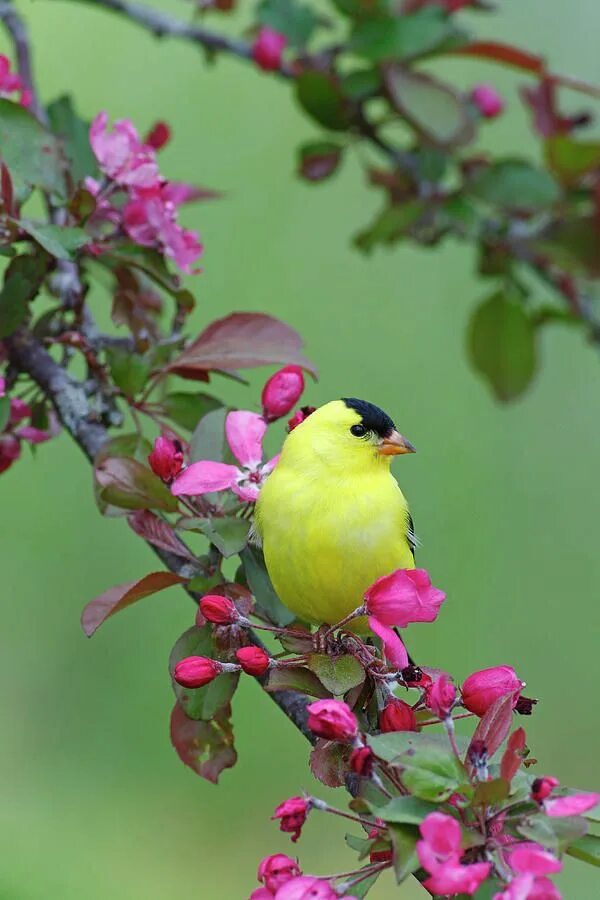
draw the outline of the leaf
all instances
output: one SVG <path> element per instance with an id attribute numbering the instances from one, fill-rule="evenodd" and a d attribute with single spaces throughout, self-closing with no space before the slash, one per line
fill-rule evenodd
<path id="1" fill-rule="evenodd" d="M 127 519 L 129 525 L 135 533 L 150 543 L 181 558 L 197 564 L 197 560 L 184 544 L 176 535 L 171 525 L 147 509 L 139 509 L 129 515 Z"/>
<path id="2" fill-rule="evenodd" d="M 228 447 L 225 436 L 225 420 L 228 412 L 227 408 L 222 407 L 209 412 L 200 419 L 190 439 L 190 461 L 194 462 L 203 459 L 218 461 L 224 461 Z"/>
<path id="3" fill-rule="evenodd" d="M 228 558 L 242 551 L 248 542 L 248 535 L 251 523 L 247 520 L 235 517 L 206 519 L 198 518 L 194 520 L 197 524 L 197 529 L 207 537 L 211 543 L 215 545 L 224 558 Z"/>
<path id="4" fill-rule="evenodd" d="M 339 787 L 344 786 L 346 777 L 349 771 L 348 761 L 351 749 L 346 745 L 336 742 L 332 742 L 319 739 L 310 754 L 309 764 L 312 774 L 322 783 L 329 787 Z"/>
<path id="5" fill-rule="evenodd" d="M 129 457 L 114 457 L 101 460 L 95 467 L 95 477 L 99 487 L 99 499 L 104 502 L 125 509 L 139 509 L 156 508 L 171 512 L 177 511 L 178 506 L 177 501 L 161 481 L 148 467 Z"/>
<path id="6" fill-rule="evenodd" d="M 257 18 L 259 23 L 272 29 L 285 36 L 289 45 L 294 48 L 302 48 L 307 44 L 319 22 L 318 18 L 309 7 L 294 0 L 264 0 L 258 7 Z"/>
<path id="7" fill-rule="evenodd" d="M 388 96 L 392 105 L 418 133 L 441 147 L 454 148 L 467 144 L 474 138 L 475 128 L 465 102 L 453 88 L 428 75 L 398 65 L 388 64 L 383 67 L 384 82 Z"/>
<path id="8" fill-rule="evenodd" d="M 377 813 L 380 818 L 387 823 L 390 822 L 394 823 L 419 825 L 428 814 L 437 811 L 437 805 L 409 796 L 395 796 L 384 806 L 378 808 Z"/>
<path id="9" fill-rule="evenodd" d="M 351 889 L 352 891 L 352 897 L 356 900 L 362 900 L 371 888 L 375 884 L 381 873 L 381 870 L 375 872 L 372 876 L 366 877 L 357 884 L 354 884 Z"/>
<path id="10" fill-rule="evenodd" d="M 363 683 L 365 679 L 365 671 L 356 658 L 348 654 L 335 657 L 330 655 L 313 653 L 308 656 L 307 663 L 310 670 L 314 672 L 326 689 L 336 696 L 344 695 L 353 688 Z"/>
<path id="11" fill-rule="evenodd" d="M 402 754 L 408 751 L 417 752 L 422 748 L 436 748 L 447 751 L 448 743 L 446 734 L 435 734 L 420 732 L 392 732 L 376 735 L 367 735 L 367 742 L 377 757 L 386 762 L 397 763 Z M 457 735 L 456 738 L 459 748 L 464 745 L 466 750 L 466 739 Z"/>
<path id="12" fill-rule="evenodd" d="M 384 209 L 367 228 L 358 233 L 354 238 L 355 247 L 369 255 L 376 245 L 390 245 L 404 238 L 409 232 L 410 227 L 417 222 L 424 212 L 424 204 L 418 200 L 409 200 L 401 204 L 395 204 Z"/>
<path id="13" fill-rule="evenodd" d="M 434 746 L 424 746 L 403 756 L 399 763 L 403 766 L 402 775 L 402 781 L 405 786 L 412 794 L 420 799 L 439 803 L 445 800 L 468 780 L 463 766 L 450 750 Z"/>
<path id="14" fill-rule="evenodd" d="M 496 699 L 481 719 L 471 739 L 470 748 L 477 742 L 481 742 L 485 746 L 489 758 L 492 758 L 507 736 L 512 725 L 514 704 L 514 693 L 510 693 Z M 467 750 L 467 760 L 470 754 Z"/>
<path id="15" fill-rule="evenodd" d="M 452 48 L 449 52 L 456 55 L 467 56 L 473 56 L 508 65 L 530 73 L 542 75 L 546 68 L 544 60 L 539 56 L 506 43 L 491 41 L 475 41 L 457 48 Z"/>
<path id="16" fill-rule="evenodd" d="M 61 140 L 65 154 L 70 164 L 70 171 L 75 183 L 81 182 L 86 176 L 95 176 L 98 170 L 96 160 L 90 146 L 89 139 L 89 124 L 80 118 L 74 110 L 72 98 L 68 95 L 63 95 L 48 106 L 47 111 L 53 133 Z"/>
<path id="17" fill-rule="evenodd" d="M 571 186 L 575 185 L 580 179 L 584 175 L 600 166 L 600 141 L 578 141 L 564 135 L 556 135 L 547 139 L 545 143 L 545 156 L 548 167 L 555 173 L 562 183 Z"/>
<path id="18" fill-rule="evenodd" d="M 514 399 L 524 393 L 533 378 L 537 365 L 536 334 L 533 322 L 521 303 L 500 290 L 484 301 L 474 312 L 469 323 L 467 338 L 470 361 L 476 370 L 484 376 L 498 399 L 505 402 Z"/>
<path id="19" fill-rule="evenodd" d="M 495 806 L 500 804 L 508 797 L 509 787 L 508 782 L 501 778 L 497 778 L 491 780 L 478 783 L 474 795 L 472 802 L 473 806 Z"/>
<path id="20" fill-rule="evenodd" d="M 134 353 L 127 349 L 116 347 L 110 347 L 105 350 L 112 379 L 128 398 L 133 398 L 141 391 L 146 384 L 152 367 L 151 361 L 147 356 Z"/>
<path id="21" fill-rule="evenodd" d="M 517 831 L 526 838 L 534 841 L 559 854 L 565 851 L 573 842 L 586 834 L 588 826 L 586 820 L 582 817 L 577 816 L 558 818 L 551 818 L 541 814 L 533 817 L 528 820 L 517 825 Z"/>
<path id="22" fill-rule="evenodd" d="M 207 685 L 197 688 L 185 688 L 173 680 L 173 690 L 182 709 L 190 719 L 210 721 L 223 709 L 227 708 L 237 688 L 239 680 L 239 672 L 227 672 L 219 675 Z M 180 660 L 190 656 L 204 656 L 212 658 L 218 657 L 213 639 L 212 627 L 208 624 L 201 628 L 194 626 L 184 632 L 173 647 L 169 660 L 169 670 L 172 676 L 175 666 Z"/>
<path id="23" fill-rule="evenodd" d="M 10 414 L 10 398 L 7 396 L 2 396 L 0 399 L 0 434 L 4 431 L 7 424 L 9 420 Z"/>
<path id="24" fill-rule="evenodd" d="M 212 323 L 177 357 L 169 364 L 169 370 L 184 377 L 194 377 L 199 372 L 207 372 L 211 370 L 247 368 L 280 363 L 300 365 L 315 376 L 316 370 L 301 352 L 302 341 L 297 332 L 277 319 L 261 313 L 234 313 Z"/>
<path id="25" fill-rule="evenodd" d="M 342 158 L 343 147 L 338 144 L 327 141 L 305 143 L 299 148 L 297 170 L 299 175 L 309 182 L 320 182 L 331 176 L 337 170 Z"/>
<path id="26" fill-rule="evenodd" d="M 517 728 L 508 740 L 507 747 L 502 757 L 500 767 L 500 772 L 501 776 L 506 782 L 510 783 L 519 770 L 526 754 L 526 735 L 523 728 Z"/>
<path id="27" fill-rule="evenodd" d="M 586 834 L 569 845 L 566 849 L 567 854 L 575 858 L 595 866 L 600 866 L 600 836 Z"/>
<path id="28" fill-rule="evenodd" d="M 402 882 L 419 868 L 420 864 L 415 849 L 420 836 L 418 829 L 409 825 L 392 823 L 388 827 L 393 849 L 393 863 L 397 884 Z"/>
<path id="29" fill-rule="evenodd" d="M 239 555 L 242 562 L 247 583 L 256 600 L 257 605 L 267 614 L 271 622 L 279 626 L 284 627 L 294 621 L 295 617 L 281 602 L 275 591 L 267 573 L 262 552 L 255 546 L 247 545 Z"/>
<path id="30" fill-rule="evenodd" d="M 123 584 L 111 588 L 92 600 L 84 607 L 81 617 L 81 623 L 86 637 L 91 637 L 102 623 L 109 617 L 127 607 L 150 595 L 176 584 L 183 584 L 187 579 L 170 572 L 162 571 L 151 573 L 136 581 Z"/>
<path id="31" fill-rule="evenodd" d="M 54 136 L 45 130 L 33 115 L 17 103 L 4 99 L 0 99 L 0 145 L 3 161 L 9 170 L 19 198 L 24 199 L 33 187 L 37 187 L 55 196 L 65 197 L 65 186 L 61 154 L 58 142 Z"/>
<path id="32" fill-rule="evenodd" d="M 170 730 L 171 741 L 178 755 L 184 764 L 209 781 L 216 784 L 222 771 L 235 765 L 237 757 L 233 741 L 233 732 L 228 709 L 221 711 L 211 722 L 190 720 L 176 702 L 171 715 Z"/>
<path id="33" fill-rule="evenodd" d="M 191 431 L 195 429 L 201 419 L 208 413 L 215 411 L 223 406 L 222 402 L 213 396 L 203 393 L 172 392 L 161 399 L 161 406 L 165 416 L 174 422 Z"/>
<path id="34" fill-rule="evenodd" d="M 71 260 L 75 252 L 89 242 L 90 238 L 83 229 L 75 227 L 69 227 L 52 224 L 37 223 L 26 219 L 21 219 L 18 224 L 25 231 L 43 248 L 55 258 L 63 260 Z"/>
<path id="35" fill-rule="evenodd" d="M 350 42 L 350 49 L 369 61 L 376 62 L 391 60 L 411 59 L 439 49 L 451 39 L 457 39 L 461 34 L 441 9 L 430 7 L 412 13 L 396 17 L 384 16 L 366 18 L 356 24 Z"/>
<path id="36" fill-rule="evenodd" d="M 330 698 L 331 694 L 321 683 L 315 674 L 308 669 L 301 666 L 290 666 L 270 670 L 265 690 L 270 693 L 282 690 L 291 690 L 321 699 Z"/>
<path id="37" fill-rule="evenodd" d="M 596 218 L 591 215 L 582 215 L 562 220 L 554 224 L 545 236 L 532 242 L 533 250 L 548 257 L 554 266 L 561 268 L 567 273 L 577 275 L 582 273 L 592 278 L 600 278 L 600 233 Z"/>
<path id="38" fill-rule="evenodd" d="M 359 861 L 369 856 L 370 850 L 374 843 L 373 839 L 361 838 L 351 834 L 345 834 L 345 843 L 352 849 L 359 853 Z"/>
<path id="39" fill-rule="evenodd" d="M 520 159 L 503 159 L 484 169 L 475 176 L 468 187 L 468 192 L 479 199 L 504 210 L 535 212 L 549 208 L 561 199 L 561 191 L 555 180 L 548 172 Z"/>
<path id="40" fill-rule="evenodd" d="M 314 70 L 309 70 L 301 73 L 296 80 L 296 99 L 305 112 L 326 129 L 337 131 L 343 131 L 349 128 L 351 121 L 346 101 L 337 82 L 327 73 Z"/>
<path id="41" fill-rule="evenodd" d="M 38 294 L 46 276 L 48 265 L 48 258 L 44 255 L 33 255 L 23 254 L 13 259 L 9 264 L 4 273 L 4 283 L 0 292 L 0 339 L 9 336 L 26 320 L 29 309 L 28 305 Z M 0 100 L 0 104 L 5 101 Z"/>

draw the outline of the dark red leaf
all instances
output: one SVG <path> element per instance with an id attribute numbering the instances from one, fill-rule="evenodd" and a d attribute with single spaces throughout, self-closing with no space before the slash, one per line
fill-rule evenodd
<path id="1" fill-rule="evenodd" d="M 128 516 L 127 521 L 133 531 L 147 541 L 160 548 L 173 553 L 182 558 L 196 563 L 196 558 L 176 535 L 171 525 L 148 510 L 142 509 L 134 512 Z"/>
<path id="2" fill-rule="evenodd" d="M 350 770 L 348 762 L 351 750 L 349 745 L 319 739 L 311 752 L 309 764 L 313 775 L 324 784 L 330 787 L 339 787 L 344 785 L 346 776 Z"/>
<path id="3" fill-rule="evenodd" d="M 234 313 L 210 324 L 192 344 L 170 363 L 168 370 L 187 378 L 203 378 L 209 370 L 232 370 L 279 363 L 300 365 L 314 375 L 317 371 L 302 353 L 302 340 L 296 331 L 276 318 L 260 313 Z"/>
<path id="4" fill-rule="evenodd" d="M 468 760 L 471 747 L 477 742 L 481 742 L 485 745 L 489 758 L 491 759 L 508 734 L 512 722 L 514 703 L 514 692 L 497 699 L 487 711 L 479 723 L 472 737 L 466 759 Z"/>
<path id="5" fill-rule="evenodd" d="M 217 783 L 220 773 L 226 768 L 232 767 L 237 762 L 237 754 L 233 744 L 233 732 L 230 720 L 230 706 L 225 707 L 219 711 L 211 721 L 194 720 L 187 717 L 178 703 L 176 703 L 171 714 L 170 729 L 171 742 L 183 763 L 202 777 L 213 783 Z"/>
<path id="6" fill-rule="evenodd" d="M 526 735 L 523 728 L 518 728 L 511 736 L 507 743 L 507 747 L 502 757 L 500 767 L 500 772 L 501 778 L 510 783 L 510 782 L 519 769 L 523 761 L 523 751 L 525 747 L 526 739 Z"/>
<path id="7" fill-rule="evenodd" d="M 14 203 L 13 185 L 9 170 L 4 163 L 0 163 L 0 183 L 2 195 L 2 206 L 5 212 L 8 216 L 12 216 L 16 215 L 16 210 Z"/>
<path id="8" fill-rule="evenodd" d="M 184 583 L 187 579 L 169 572 L 162 571 L 148 574 L 138 581 L 122 584 L 109 589 L 88 603 L 84 608 L 81 618 L 81 623 L 86 636 L 91 637 L 98 628 L 108 617 L 143 598 L 173 585 Z"/>

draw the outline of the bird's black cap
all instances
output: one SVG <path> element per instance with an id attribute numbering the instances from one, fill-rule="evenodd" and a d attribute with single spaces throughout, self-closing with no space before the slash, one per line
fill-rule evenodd
<path id="1" fill-rule="evenodd" d="M 381 409 L 373 404 L 366 401 L 355 398 L 341 398 L 345 405 L 358 413 L 364 426 L 377 434 L 383 438 L 388 436 L 396 429 L 393 420 Z"/>

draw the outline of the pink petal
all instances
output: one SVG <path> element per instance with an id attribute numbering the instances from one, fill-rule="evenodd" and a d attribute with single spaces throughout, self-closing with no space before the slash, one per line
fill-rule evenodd
<path id="1" fill-rule="evenodd" d="M 15 431 L 16 436 L 32 444 L 42 443 L 51 439 L 52 435 L 49 431 L 39 429 L 31 425 L 27 426 L 23 426 Z"/>
<path id="2" fill-rule="evenodd" d="M 239 497 L 246 502 L 254 502 L 257 500 L 260 493 L 260 489 L 255 483 L 248 483 L 244 485 L 237 483 L 231 486 L 232 491 Z"/>
<path id="3" fill-rule="evenodd" d="M 453 862 L 449 862 L 441 868 L 427 880 L 422 885 L 434 895 L 451 895 L 464 894 L 473 895 L 478 889 L 482 882 L 486 880 L 491 870 L 491 863 L 476 863 L 468 865 L 458 865 Z"/>
<path id="4" fill-rule="evenodd" d="M 441 858 L 450 858 L 461 852 L 461 845 L 462 835 L 460 826 L 454 818 L 444 813 L 434 812 L 427 815 L 419 827 L 421 834 L 436 855 Z"/>
<path id="5" fill-rule="evenodd" d="M 402 641 L 393 629 L 379 622 L 375 617 L 371 616 L 368 620 L 370 629 L 381 639 L 383 643 L 384 655 L 388 663 L 398 669 L 404 669 L 409 663 L 408 653 Z"/>
<path id="6" fill-rule="evenodd" d="M 184 471 L 171 485 L 171 493 L 176 496 L 185 495 L 193 496 L 216 491 L 232 488 L 240 474 L 239 469 L 235 466 L 218 462 L 202 460 L 191 464 Z"/>
<path id="7" fill-rule="evenodd" d="M 281 454 L 277 454 L 263 465 L 260 470 L 261 478 L 266 478 L 273 470 L 279 461 Z"/>
<path id="8" fill-rule="evenodd" d="M 562 869 L 562 862 L 551 853 L 536 843 L 530 842 L 516 846 L 516 848 L 509 853 L 508 862 L 511 868 L 518 874 L 529 874 L 535 876 L 545 875 L 560 872 Z"/>
<path id="9" fill-rule="evenodd" d="M 544 809 L 547 815 L 554 817 L 558 817 L 574 815 L 580 815 L 594 808 L 600 801 L 600 794 L 596 793 L 582 793 L 579 794 L 546 800 L 544 804 Z"/>
<path id="10" fill-rule="evenodd" d="M 247 411 L 241 410 L 230 412 L 227 417 L 225 428 L 227 440 L 233 453 L 243 467 L 255 470 L 260 465 L 262 458 L 262 442 L 268 426 L 260 415 Z"/>

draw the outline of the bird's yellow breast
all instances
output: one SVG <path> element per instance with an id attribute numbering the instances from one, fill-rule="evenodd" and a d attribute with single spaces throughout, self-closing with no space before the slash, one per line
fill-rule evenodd
<path id="1" fill-rule="evenodd" d="M 314 472 L 304 467 L 301 472 L 281 461 L 263 487 L 257 506 L 256 525 L 262 540 L 267 568 L 276 591 L 284 604 L 306 622 L 334 624 L 362 603 L 363 593 L 377 578 L 398 568 L 413 568 L 414 560 L 407 537 L 409 517 L 407 502 L 387 466 L 379 467 L 360 475 L 326 471 L 321 468 Z"/>

